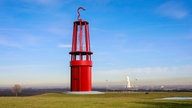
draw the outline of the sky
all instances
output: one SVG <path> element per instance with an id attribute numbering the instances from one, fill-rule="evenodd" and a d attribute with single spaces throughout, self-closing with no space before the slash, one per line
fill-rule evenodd
<path id="1" fill-rule="evenodd" d="M 126 76 L 129 76 L 132 84 L 139 85 L 192 85 L 192 0 L 93 0 L 20 0 L 0 0 L 0 87 L 7 86 L 11 86 L 15 84 L 19 84 L 23 86 L 57 86 L 68 87 L 70 83 L 70 67 L 69 67 L 72 38 L 73 22 L 77 20 L 77 8 L 81 6 L 87 10 L 81 12 L 81 18 L 89 22 L 91 42 L 91 50 L 94 54 L 92 56 L 93 65 L 92 70 L 93 86 L 106 85 L 106 83 L 113 85 L 122 85 L 126 84 Z"/>

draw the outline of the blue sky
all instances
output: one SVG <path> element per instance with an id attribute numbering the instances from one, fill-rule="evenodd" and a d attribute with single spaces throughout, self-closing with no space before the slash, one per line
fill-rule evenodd
<path id="1" fill-rule="evenodd" d="M 80 6 L 86 8 L 86 11 L 81 11 L 81 18 L 88 21 L 89 23 L 91 39 L 91 50 L 95 53 L 92 55 L 93 65 L 93 82 L 94 86 L 106 84 L 107 79 L 108 83 L 121 85 L 126 84 L 126 76 L 128 75 L 132 81 L 140 85 L 151 85 L 158 84 L 162 85 L 171 84 L 192 84 L 192 8 L 192 0 L 96 0 L 92 1 L 88 0 L 19 0 L 0 0 L 0 86 L 12 85 L 16 83 L 25 86 L 43 86 L 47 85 L 56 86 L 63 86 L 65 87 L 69 85 L 70 70 L 69 66 L 70 56 L 68 53 L 71 49 L 72 30 L 73 22 L 77 20 L 77 8 Z"/>

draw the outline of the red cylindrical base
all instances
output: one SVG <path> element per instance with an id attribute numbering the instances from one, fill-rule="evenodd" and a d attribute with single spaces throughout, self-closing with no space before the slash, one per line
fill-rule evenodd
<path id="1" fill-rule="evenodd" d="M 90 61 L 86 61 L 79 60 L 75 61 L 71 61 L 70 65 L 71 63 L 71 91 L 92 91 L 92 79 L 91 81 L 92 77 L 91 79 L 92 73 L 91 75 L 92 71 L 91 73 L 92 62 Z"/>

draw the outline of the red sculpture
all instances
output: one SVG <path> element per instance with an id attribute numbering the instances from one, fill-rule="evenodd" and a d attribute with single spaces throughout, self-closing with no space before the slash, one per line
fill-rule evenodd
<path id="1" fill-rule="evenodd" d="M 85 10 L 84 8 L 80 7 L 79 7 L 77 11 L 78 11 L 78 21 L 75 21 L 74 23 L 73 30 L 72 47 L 72 51 L 68 54 L 71 54 L 71 59 L 70 63 L 71 71 L 71 91 L 78 92 L 84 91 L 84 92 L 88 91 L 92 91 L 92 77 L 91 79 L 92 73 L 92 65 L 91 54 L 93 54 L 90 50 L 90 40 L 88 23 L 87 21 L 83 21 L 80 17 L 80 9 Z"/>

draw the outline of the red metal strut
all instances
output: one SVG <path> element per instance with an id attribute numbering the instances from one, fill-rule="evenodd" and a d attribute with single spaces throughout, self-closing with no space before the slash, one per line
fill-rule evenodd
<path id="1" fill-rule="evenodd" d="M 77 10 L 78 14 L 78 20 L 81 20 L 80 15 L 80 9 L 85 10 L 85 8 L 81 7 L 80 6 Z"/>

